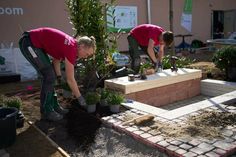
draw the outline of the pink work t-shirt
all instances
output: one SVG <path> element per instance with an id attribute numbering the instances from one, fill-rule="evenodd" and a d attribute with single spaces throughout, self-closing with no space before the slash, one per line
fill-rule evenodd
<path id="1" fill-rule="evenodd" d="M 77 49 L 77 44 L 76 40 L 72 37 L 61 31 L 56 29 L 45 27 L 36 29 L 30 31 L 30 38 L 32 43 L 36 48 L 40 48 L 44 50 L 47 54 L 54 58 L 59 60 L 63 60 L 66 58 L 68 59 L 70 63 L 75 64 L 77 57 L 78 47 Z"/>
<path id="2" fill-rule="evenodd" d="M 164 33 L 164 29 L 158 26 L 150 24 L 142 24 L 134 28 L 130 31 L 130 35 L 136 39 L 138 43 L 142 46 L 148 46 L 149 40 L 150 39 L 152 39 L 154 41 L 154 45 L 156 46 L 159 45 L 159 37 L 162 33 L 163 31 Z"/>

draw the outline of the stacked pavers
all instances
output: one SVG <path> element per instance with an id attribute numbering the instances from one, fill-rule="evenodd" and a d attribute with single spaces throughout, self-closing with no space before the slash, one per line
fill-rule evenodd
<path id="1" fill-rule="evenodd" d="M 111 127 L 120 132 L 124 132 L 135 139 L 153 147 L 157 148 L 157 150 L 164 154 L 168 156 L 172 156 L 181 157 L 179 156 L 190 157 L 199 156 L 204 157 L 208 157 L 227 156 L 236 152 L 236 126 L 229 126 L 223 129 L 222 128 L 222 132 L 223 138 L 209 139 L 201 137 L 192 137 L 186 138 L 182 137 L 174 138 L 168 138 L 156 129 L 152 129 L 152 125 L 148 126 L 138 126 L 134 125 L 128 126 L 123 126 L 122 124 L 124 121 L 124 117 L 132 114 L 138 116 L 148 114 L 144 112 L 136 109 L 132 109 L 125 112 L 111 115 L 107 117 L 103 117 L 102 120 L 106 125 Z M 170 120 L 157 116 L 153 119 L 161 122 L 170 123 L 175 123 L 182 124 L 186 118 L 191 115 L 196 115 L 200 113 L 200 111 L 197 111 L 190 114 L 185 115 L 172 120 Z M 204 110 L 213 111 L 211 110 L 222 112 L 222 106 L 224 109 L 224 111 L 232 112 L 236 113 L 236 107 L 230 106 L 221 105 L 220 108 L 213 106 L 207 108 Z"/>

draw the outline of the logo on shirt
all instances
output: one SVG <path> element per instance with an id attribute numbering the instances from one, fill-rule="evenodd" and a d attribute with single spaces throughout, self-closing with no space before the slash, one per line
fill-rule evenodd
<path id="1" fill-rule="evenodd" d="M 69 39 L 65 38 L 64 43 L 66 45 L 70 45 L 70 43 L 71 43 Z"/>

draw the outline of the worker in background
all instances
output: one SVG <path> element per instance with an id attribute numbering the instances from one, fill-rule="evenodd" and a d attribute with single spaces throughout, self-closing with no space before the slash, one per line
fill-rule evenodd
<path id="1" fill-rule="evenodd" d="M 59 30 L 52 28 L 44 27 L 42 28 L 34 29 L 27 32 L 24 32 L 19 42 L 19 46 L 21 51 L 24 56 L 33 66 L 42 77 L 42 83 L 41 88 L 40 99 L 41 107 L 40 105 L 41 118 L 51 121 L 57 121 L 62 119 L 64 114 L 68 113 L 68 110 L 59 105 L 55 91 L 54 86 L 56 79 L 61 79 L 61 72 L 60 65 L 61 61 L 64 61 L 65 65 L 66 80 L 73 94 L 78 100 L 79 105 L 86 106 L 86 102 L 81 94 L 76 81 L 74 77 L 74 67 L 77 58 L 79 59 L 86 58 L 93 55 L 95 52 L 96 46 L 95 37 L 90 37 L 84 36 L 76 38 L 76 39 Z"/>
<path id="2" fill-rule="evenodd" d="M 170 46 L 173 42 L 173 37 L 174 39 L 173 33 L 169 31 L 165 31 L 164 29 L 159 26 L 158 26 L 151 24 L 141 24 L 131 30 L 127 38 L 128 39 L 129 47 L 129 52 L 131 59 L 131 68 L 137 73 L 139 72 L 140 64 L 141 61 L 140 56 L 141 54 L 139 48 L 143 49 L 141 50 L 147 53 L 151 60 L 153 64 L 156 71 L 157 72 L 161 72 L 163 68 L 162 63 L 162 59 L 164 55 L 164 48 Z M 154 50 L 156 46 L 159 46 L 159 51 L 156 56 Z"/>

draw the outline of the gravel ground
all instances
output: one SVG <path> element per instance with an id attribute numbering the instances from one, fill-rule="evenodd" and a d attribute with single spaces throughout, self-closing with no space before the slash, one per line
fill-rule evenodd
<path id="1" fill-rule="evenodd" d="M 130 157 L 156 157 L 163 156 L 159 151 L 158 153 L 157 149 L 150 147 L 136 141 L 130 137 L 124 134 L 119 133 L 109 128 L 107 128 L 103 126 L 103 127 L 99 128 L 99 129 L 95 138 L 95 142 L 91 145 L 89 151 L 87 152 L 81 152 L 79 149 L 74 152 L 69 154 L 73 157 L 81 156 L 98 157 L 125 157 L 123 156 Z"/>

